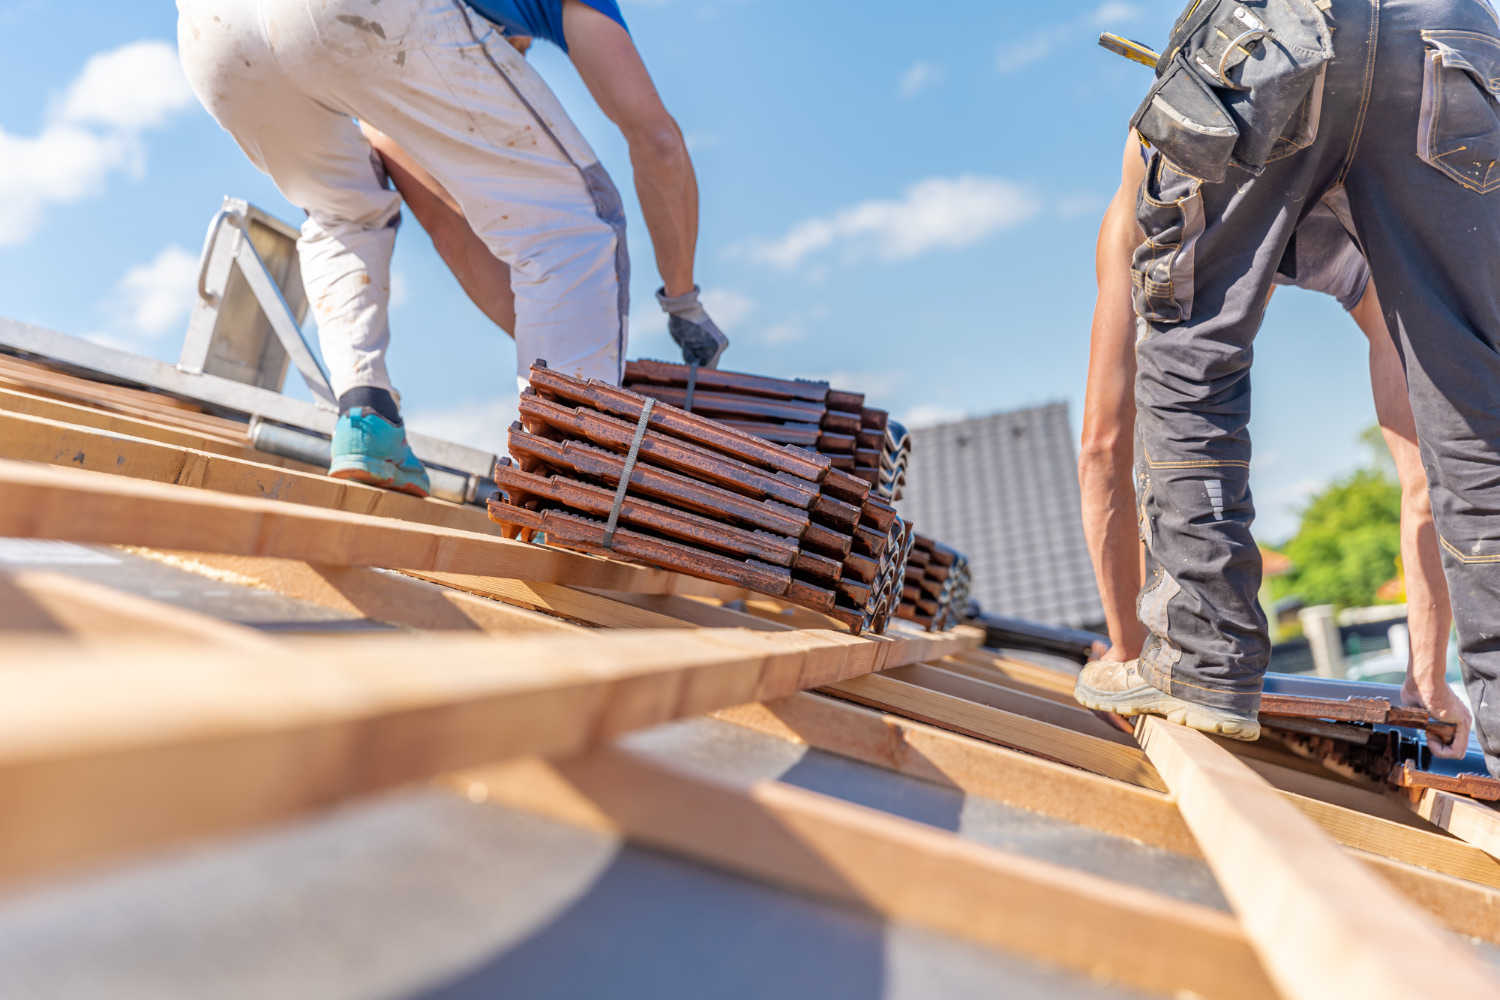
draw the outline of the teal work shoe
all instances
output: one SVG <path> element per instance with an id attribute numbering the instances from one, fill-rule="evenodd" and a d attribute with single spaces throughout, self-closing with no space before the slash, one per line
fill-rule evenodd
<path id="1" fill-rule="evenodd" d="M 409 446 L 404 428 L 388 421 L 372 408 L 356 407 L 340 415 L 332 440 L 332 457 L 329 476 L 425 497 L 429 496 L 430 484 L 426 471 Z"/>
<path id="2" fill-rule="evenodd" d="M 1080 674 L 1075 686 L 1075 699 L 1086 708 L 1126 716 L 1147 714 L 1165 717 L 1169 721 L 1201 731 L 1244 741 L 1258 740 L 1261 727 L 1256 717 L 1186 701 L 1166 693 L 1149 683 L 1140 671 L 1138 660 L 1120 662 L 1099 660 L 1089 663 Z"/>

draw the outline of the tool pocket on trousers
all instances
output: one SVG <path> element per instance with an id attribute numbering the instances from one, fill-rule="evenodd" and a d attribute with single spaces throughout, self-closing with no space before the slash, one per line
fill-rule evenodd
<path id="1" fill-rule="evenodd" d="M 1191 319 L 1193 303 L 1195 244 L 1205 228 L 1200 180 L 1181 171 L 1160 150 L 1152 155 L 1139 198 L 1136 216 L 1146 238 L 1133 254 L 1132 273 L 1136 311 L 1145 320 L 1157 323 L 1178 323 Z"/>
<path id="2" fill-rule="evenodd" d="M 1184 69 L 1205 88 L 1223 116 L 1212 125 L 1233 130 L 1227 153 L 1216 147 L 1213 161 L 1195 163 L 1166 152 L 1182 170 L 1208 181 L 1220 182 L 1231 164 L 1256 175 L 1266 163 L 1306 148 L 1316 137 L 1322 102 L 1322 71 L 1333 53 L 1331 36 L 1324 14 L 1309 0 L 1259 0 L 1252 4 L 1226 0 L 1199 0 L 1177 21 L 1166 52 L 1159 87 Z"/>
<path id="3" fill-rule="evenodd" d="M 1183 173 L 1210 182 L 1223 180 L 1239 135 L 1224 106 L 1211 88 L 1185 63 L 1178 59 L 1162 74 L 1130 121 L 1141 137 L 1165 156 Z"/>
<path id="4" fill-rule="evenodd" d="M 1418 156 L 1463 186 L 1484 195 L 1500 186 L 1500 110 L 1496 104 L 1500 91 L 1500 38 L 1479 32 L 1463 30 L 1423 30 L 1427 51 L 1418 135 Z"/>

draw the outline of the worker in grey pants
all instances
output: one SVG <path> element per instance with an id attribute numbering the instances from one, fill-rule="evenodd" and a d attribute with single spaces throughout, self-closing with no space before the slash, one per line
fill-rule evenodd
<path id="1" fill-rule="evenodd" d="M 1136 307 L 1143 321 L 1137 346 L 1138 514 L 1150 564 L 1137 609 L 1151 634 L 1138 660 L 1090 665 L 1080 678 L 1076 694 L 1086 706 L 1133 715 L 1145 712 L 1242 739 L 1258 738 L 1256 716 L 1269 650 L 1266 622 L 1255 598 L 1262 578 L 1248 482 L 1251 348 L 1277 271 L 1303 218 L 1326 200 L 1355 235 L 1367 257 L 1406 370 L 1451 595 L 1465 680 L 1491 770 L 1500 773 L 1500 284 L 1495 279 L 1500 260 L 1500 22 L 1484 0 L 1333 0 L 1325 13 L 1308 0 L 1265 0 L 1251 4 L 1204 0 L 1185 11 L 1163 56 L 1156 85 L 1132 123 L 1154 146 L 1136 212 L 1146 238 L 1133 261 Z"/>

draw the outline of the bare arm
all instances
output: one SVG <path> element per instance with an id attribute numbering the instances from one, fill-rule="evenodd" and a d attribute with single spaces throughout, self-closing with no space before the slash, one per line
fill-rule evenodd
<path id="1" fill-rule="evenodd" d="M 693 270 L 698 230 L 698 191 L 695 173 L 681 130 L 664 106 L 628 32 L 608 16 L 577 0 L 565 0 L 563 11 L 565 36 L 573 63 L 603 112 L 620 128 L 629 146 L 637 192 L 668 298 L 690 293 L 695 286 Z"/>
<path id="2" fill-rule="evenodd" d="M 1402 494 L 1400 543 L 1407 595 L 1411 653 L 1403 697 L 1409 704 L 1425 706 L 1434 718 L 1459 723 L 1452 746 L 1428 741 L 1436 757 L 1462 757 L 1466 749 L 1471 720 L 1467 709 L 1446 683 L 1447 649 L 1451 612 L 1417 435 L 1400 358 L 1386 326 L 1373 282 L 1351 314 L 1370 340 L 1370 370 L 1377 414 L 1386 443 L 1395 461 Z"/>
<path id="3" fill-rule="evenodd" d="M 1135 320 L 1130 273 L 1131 255 L 1142 240 L 1135 219 L 1136 195 L 1145 172 L 1134 135 L 1129 136 L 1124 154 L 1121 185 L 1104 216 L 1096 250 L 1097 301 L 1093 320 L 1079 468 L 1084 528 L 1103 602 L 1112 649 L 1105 655 L 1107 659 L 1129 660 L 1139 656 L 1146 634 L 1135 613 L 1135 599 L 1142 585 L 1141 551 L 1136 520 L 1133 477 L 1135 341 Z"/>
<path id="4" fill-rule="evenodd" d="M 435 248 L 469 297 L 491 321 L 513 337 L 515 328 L 515 303 L 509 267 L 493 255 L 469 225 L 458 204 L 444 187 L 389 137 L 365 123 L 360 128 L 379 154 L 406 206 L 431 238 Z"/>

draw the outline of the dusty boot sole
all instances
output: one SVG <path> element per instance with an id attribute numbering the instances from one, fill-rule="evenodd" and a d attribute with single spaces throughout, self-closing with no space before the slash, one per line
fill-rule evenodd
<path id="1" fill-rule="evenodd" d="M 333 478 L 357 482 L 367 485 L 403 493 L 421 498 L 427 498 L 429 493 L 416 484 L 407 483 L 398 484 L 390 477 L 383 478 L 360 468 L 343 468 L 330 471 L 329 476 Z"/>
<path id="2" fill-rule="evenodd" d="M 1099 691 L 1086 685 L 1081 676 L 1075 687 L 1075 699 L 1087 708 L 1128 717 L 1146 714 L 1164 717 L 1169 721 L 1200 731 L 1244 741 L 1256 741 L 1260 734 L 1259 722 L 1179 699 L 1148 685 L 1117 693 Z"/>

